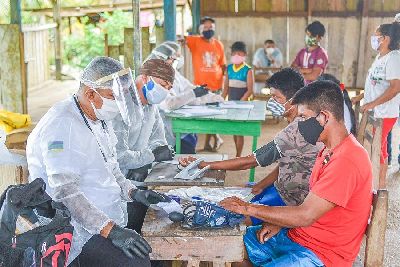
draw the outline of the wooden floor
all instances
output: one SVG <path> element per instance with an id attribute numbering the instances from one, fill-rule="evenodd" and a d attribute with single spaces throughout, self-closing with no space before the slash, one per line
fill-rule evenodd
<path id="1" fill-rule="evenodd" d="M 32 88 L 29 88 L 28 93 L 28 112 L 31 116 L 33 122 L 38 122 L 43 115 L 47 112 L 49 108 L 57 102 L 60 101 L 73 94 L 78 90 L 79 86 L 79 82 L 75 80 L 58 81 L 50 80 L 40 85 Z"/>

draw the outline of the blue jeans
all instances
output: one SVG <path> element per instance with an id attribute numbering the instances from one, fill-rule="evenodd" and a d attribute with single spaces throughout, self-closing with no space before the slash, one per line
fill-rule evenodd
<path id="1" fill-rule="evenodd" d="M 263 244 L 260 243 L 257 238 L 256 233 L 262 226 L 252 226 L 247 229 L 247 231 L 244 237 L 244 242 L 249 259 L 254 266 L 267 267 L 316 267 L 314 266 L 320 267 L 324 266 L 323 262 L 310 250 L 291 240 L 287 235 L 289 229 L 281 229 L 278 233 Z"/>
<path id="2" fill-rule="evenodd" d="M 279 194 L 274 185 L 271 185 L 263 190 L 263 192 L 255 196 L 251 201 L 251 203 L 260 204 L 271 206 L 286 206 L 285 202 L 282 199 Z M 251 217 L 251 218 L 253 225 L 258 225 L 262 223 L 263 223 L 263 221 L 257 218 Z"/>

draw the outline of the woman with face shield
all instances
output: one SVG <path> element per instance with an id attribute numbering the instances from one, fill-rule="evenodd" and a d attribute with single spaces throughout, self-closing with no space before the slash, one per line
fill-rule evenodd
<path id="1" fill-rule="evenodd" d="M 184 63 L 184 59 L 180 52 L 181 52 L 181 48 L 179 44 L 171 41 L 166 41 L 154 49 L 146 60 L 154 58 L 161 59 L 174 67 L 175 71 L 174 83 L 172 88 L 166 98 L 159 106 L 161 116 L 164 122 L 166 139 L 169 145 L 174 146 L 175 144 L 175 137 L 172 130 L 171 120 L 165 116 L 165 113 L 179 108 L 185 105 L 199 105 L 203 104 L 223 101 L 222 97 L 211 92 L 203 86 L 195 86 L 179 72 Z M 194 134 L 183 134 L 181 138 L 181 152 L 184 154 L 194 154 L 197 141 L 197 136 Z"/>

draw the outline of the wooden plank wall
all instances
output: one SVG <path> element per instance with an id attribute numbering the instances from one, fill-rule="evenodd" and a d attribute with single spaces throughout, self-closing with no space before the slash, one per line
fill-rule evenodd
<path id="1" fill-rule="evenodd" d="M 35 29 L 35 27 L 24 30 L 25 54 L 25 60 L 27 63 L 28 88 L 38 85 L 46 81 L 50 78 L 49 47 L 49 29 Z"/>
<path id="2" fill-rule="evenodd" d="M 375 12 L 373 17 L 369 17 L 367 38 L 365 38 L 365 51 L 359 51 L 360 29 L 361 22 L 362 0 L 312 0 L 308 1 L 292 0 L 287 1 L 277 0 L 239 0 L 236 9 L 239 13 L 235 13 L 235 0 L 201 0 L 202 15 L 213 15 L 216 19 L 216 36 L 223 42 L 228 62 L 230 57 L 230 47 L 234 41 L 244 41 L 248 48 L 248 63 L 251 63 L 253 55 L 257 48 L 261 48 L 265 39 L 274 39 L 284 56 L 285 67 L 289 65 L 294 59 L 296 54 L 304 45 L 304 33 L 308 19 L 307 15 L 308 3 L 312 3 L 312 14 L 311 21 L 319 20 L 325 25 L 327 32 L 322 42 L 322 46 L 328 51 L 329 59 L 328 72 L 336 76 L 349 87 L 364 87 L 364 78 L 376 54 L 370 47 L 370 36 L 379 24 L 392 22 L 394 16 L 378 17 L 379 12 L 400 12 L 400 0 L 387 0 L 383 1 L 377 0 L 372 1 L 369 10 Z M 361 76 L 357 81 L 358 54 L 363 52 L 365 61 L 361 68 Z"/>
<path id="3" fill-rule="evenodd" d="M 0 104 L 3 108 L 13 112 L 23 113 L 23 93 L 24 73 L 21 67 L 21 59 L 22 61 L 20 50 L 20 46 L 22 39 L 20 36 L 19 25 L 13 24 L 4 24 L 0 26 L 0 57 L 1 61 L 0 68 Z"/>

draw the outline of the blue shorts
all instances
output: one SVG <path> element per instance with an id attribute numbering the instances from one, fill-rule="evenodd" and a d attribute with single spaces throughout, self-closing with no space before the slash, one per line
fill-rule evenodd
<path id="1" fill-rule="evenodd" d="M 310 250 L 291 240 L 287 235 L 288 229 L 283 228 L 278 233 L 263 244 L 260 243 L 257 238 L 256 233 L 262 226 L 252 226 L 247 228 L 247 232 L 244 236 L 244 242 L 249 259 L 254 266 L 267 267 L 316 267 L 314 266 L 320 267 L 324 266 L 321 260 Z"/>
<path id="2" fill-rule="evenodd" d="M 286 206 L 285 202 L 282 199 L 279 194 L 274 185 L 270 185 L 270 186 L 264 189 L 263 192 L 255 196 L 251 201 L 251 203 L 266 205 L 271 206 Z M 263 221 L 257 218 L 251 217 L 251 218 L 253 225 L 258 225 L 262 223 L 263 223 Z"/>

